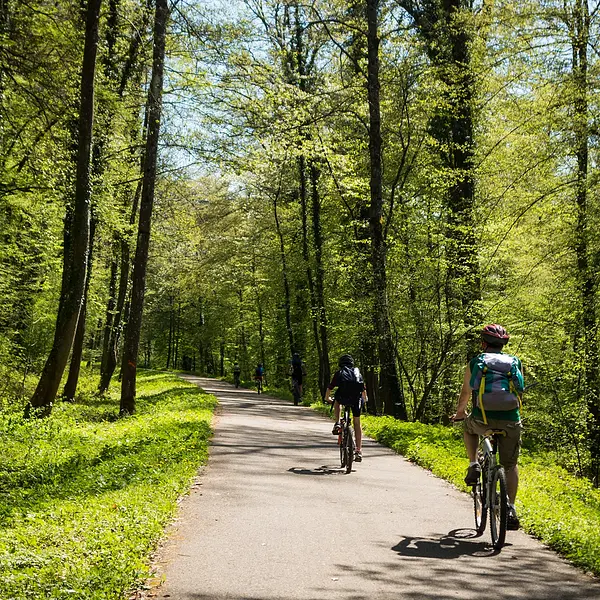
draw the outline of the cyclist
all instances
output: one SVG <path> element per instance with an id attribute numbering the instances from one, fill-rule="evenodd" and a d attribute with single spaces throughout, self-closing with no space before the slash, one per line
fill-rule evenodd
<path id="1" fill-rule="evenodd" d="M 293 355 L 291 362 L 290 360 L 289 374 L 292 379 L 292 387 L 297 384 L 299 392 L 300 400 L 302 397 L 302 393 L 303 377 L 306 376 L 306 368 L 304 363 L 301 359 L 299 353 L 295 352 Z"/>
<path id="2" fill-rule="evenodd" d="M 338 435 L 341 429 L 340 418 L 340 405 L 351 405 L 356 442 L 355 462 L 362 462 L 362 432 L 360 418 L 362 408 L 367 402 L 366 390 L 362 376 L 358 368 L 354 368 L 354 361 L 352 356 L 348 354 L 343 354 L 338 361 L 339 370 L 334 375 L 326 391 L 324 402 L 329 403 L 332 390 L 337 387 L 334 397 L 334 410 L 335 424 L 332 431 L 333 435 Z"/>
<path id="3" fill-rule="evenodd" d="M 257 384 L 258 392 L 260 394 L 262 390 L 263 385 L 263 380 L 265 372 L 262 363 L 258 363 L 258 364 L 255 370 L 255 374 L 254 378 Z"/>
<path id="4" fill-rule="evenodd" d="M 522 426 L 520 415 L 520 396 L 524 388 L 521 361 L 516 357 L 502 352 L 503 347 L 509 341 L 509 336 L 502 325 L 491 324 L 485 326 L 481 333 L 481 344 L 483 352 L 471 360 L 466 368 L 456 410 L 451 420 L 459 421 L 464 419 L 464 441 L 468 458 L 470 462 L 465 479 L 466 485 L 474 485 L 479 479 L 481 468 L 476 459 L 479 437 L 490 429 L 499 429 L 505 432 L 506 436 L 499 436 L 499 459 L 506 472 L 509 507 L 507 529 L 514 530 L 519 528 L 519 520 L 514 506 L 518 485 L 518 469 L 517 462 L 520 451 Z M 473 407 L 470 415 L 466 414 L 467 403 L 472 399 Z"/>
<path id="5" fill-rule="evenodd" d="M 234 383 L 236 387 L 238 387 L 240 383 L 241 369 L 237 361 L 236 361 L 233 368 Z"/>

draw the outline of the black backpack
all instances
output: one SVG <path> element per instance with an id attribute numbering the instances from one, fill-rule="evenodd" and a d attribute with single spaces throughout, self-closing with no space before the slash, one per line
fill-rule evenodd
<path id="1" fill-rule="evenodd" d="M 358 401 L 364 389 L 364 382 L 361 374 L 358 368 L 353 368 L 348 366 L 344 366 L 338 371 L 337 378 L 338 387 L 334 398 L 342 403 L 352 404 Z"/>

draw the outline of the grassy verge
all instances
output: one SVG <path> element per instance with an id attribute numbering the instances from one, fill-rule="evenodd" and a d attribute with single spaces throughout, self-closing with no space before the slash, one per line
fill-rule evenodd
<path id="1" fill-rule="evenodd" d="M 3 600 L 46 599 L 117 600 L 148 575 L 147 557 L 160 539 L 165 525 L 174 514 L 177 498 L 187 490 L 198 467 L 206 461 L 211 418 L 217 400 L 171 374 L 139 372 L 137 415 L 117 420 L 118 402 L 117 391 L 103 398 L 85 392 L 76 404 L 57 404 L 50 418 L 28 422 L 15 415 L 0 414 L 0 596 Z M 84 382 L 92 389 L 92 378 Z"/>
<path id="2" fill-rule="evenodd" d="M 559 552 L 577 566 L 600 577 L 600 490 L 594 488 L 589 481 L 575 477 L 560 467 L 547 464 L 548 460 L 546 456 L 524 453 L 520 462 L 520 483 L 517 505 L 523 529 L 532 534 Z M 465 457 L 461 428 L 427 425 L 397 421 L 391 417 L 377 417 L 366 415 L 362 419 L 365 434 L 467 492 L 463 479 L 467 463 Z M 329 408 L 322 404 L 314 404 L 313 408 L 329 417 Z"/>

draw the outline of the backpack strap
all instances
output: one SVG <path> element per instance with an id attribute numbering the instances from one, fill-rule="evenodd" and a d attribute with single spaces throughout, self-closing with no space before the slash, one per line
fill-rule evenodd
<path id="1" fill-rule="evenodd" d="M 509 384 L 509 388 L 510 392 L 516 396 L 518 400 L 519 408 L 520 412 L 522 409 L 522 395 L 518 393 L 518 392 L 514 384 L 513 377 L 512 369 L 508 372 Z"/>
<path id="2" fill-rule="evenodd" d="M 483 404 L 483 397 L 485 389 L 485 377 L 488 369 L 486 364 L 482 371 L 482 376 L 480 384 L 478 397 L 479 401 L 479 407 L 481 411 L 483 417 L 483 421 L 487 426 L 488 422 Z"/>

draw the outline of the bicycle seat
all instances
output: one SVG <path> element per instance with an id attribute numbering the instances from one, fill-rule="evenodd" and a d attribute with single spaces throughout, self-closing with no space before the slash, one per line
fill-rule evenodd
<path id="1" fill-rule="evenodd" d="M 486 437 L 489 436 L 499 435 L 506 436 L 507 434 L 506 430 L 500 429 L 489 429 L 485 431 L 483 435 Z"/>

